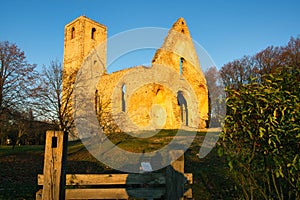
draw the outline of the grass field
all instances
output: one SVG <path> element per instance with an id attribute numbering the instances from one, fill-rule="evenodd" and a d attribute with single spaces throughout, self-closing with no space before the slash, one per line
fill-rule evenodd
<path id="1" fill-rule="evenodd" d="M 43 174 L 44 146 L 17 146 L 13 150 L 11 146 L 0 146 L 0 199 L 34 199 L 38 188 L 37 183 L 37 174 Z M 235 199 L 237 193 L 234 188 L 234 184 L 228 176 L 228 168 L 223 158 L 218 157 L 215 148 L 205 158 L 201 159 L 197 156 L 206 132 L 199 132 L 191 146 L 185 153 L 185 172 L 189 173 L 193 173 L 194 179 L 194 183 L 192 187 L 194 199 Z M 73 141 L 68 143 L 68 156 L 66 166 L 66 173 L 119 173 L 114 170 L 107 167 L 95 159 L 86 149 L 80 141 Z M 110 139 L 120 147 L 129 151 L 138 152 L 142 151 L 146 152 L 155 150 L 169 143 L 176 131 L 162 131 L 155 136 L 148 139 L 139 139 L 126 135 L 122 135 L 110 137 Z"/>

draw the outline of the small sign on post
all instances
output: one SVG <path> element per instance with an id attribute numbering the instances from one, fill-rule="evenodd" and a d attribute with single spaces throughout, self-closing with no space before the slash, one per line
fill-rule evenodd
<path id="1" fill-rule="evenodd" d="M 57 148 L 57 138 L 58 137 L 54 136 L 52 138 L 52 142 L 51 145 L 52 143 L 52 148 Z"/>

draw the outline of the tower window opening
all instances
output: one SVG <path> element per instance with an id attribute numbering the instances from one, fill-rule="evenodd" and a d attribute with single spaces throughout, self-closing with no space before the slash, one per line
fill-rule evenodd
<path id="1" fill-rule="evenodd" d="M 160 89 L 161 88 L 157 89 L 156 94 L 157 95 L 159 93 Z"/>
<path id="2" fill-rule="evenodd" d="M 181 57 L 180 60 L 180 75 L 182 75 L 182 71 L 184 58 Z"/>
<path id="3" fill-rule="evenodd" d="M 95 39 L 96 29 L 97 28 L 92 28 L 91 33 L 91 39 Z"/>
<path id="4" fill-rule="evenodd" d="M 74 39 L 75 37 L 75 29 L 76 28 L 72 27 L 71 32 L 71 39 Z"/>

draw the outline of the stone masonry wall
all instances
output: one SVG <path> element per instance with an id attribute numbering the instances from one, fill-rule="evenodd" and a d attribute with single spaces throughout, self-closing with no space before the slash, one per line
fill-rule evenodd
<path id="1" fill-rule="evenodd" d="M 152 60 L 152 67 L 139 66 L 122 70 L 109 74 L 105 73 L 100 79 L 97 86 L 97 93 L 102 102 L 108 102 L 109 108 L 118 121 L 120 126 L 128 131 L 136 130 L 136 128 L 149 129 L 175 129 L 188 127 L 201 128 L 205 128 L 208 117 L 208 92 L 204 75 L 201 69 L 200 64 L 189 31 L 183 18 L 179 18 L 172 27 L 161 48 L 157 50 Z M 80 17 L 79 21 L 75 21 L 66 26 L 65 41 L 64 70 L 67 73 L 73 70 L 78 70 L 83 60 L 93 48 L 101 43 L 106 37 L 106 28 L 102 25 L 96 26 L 92 20 L 90 21 Z M 97 34 L 95 39 L 91 40 L 90 30 L 95 26 L 101 29 Z M 106 43 L 102 49 L 100 55 L 105 67 Z M 76 31 L 80 31 L 79 36 L 71 39 L 71 33 L 74 26 Z M 179 95 L 183 99 L 179 101 Z"/>

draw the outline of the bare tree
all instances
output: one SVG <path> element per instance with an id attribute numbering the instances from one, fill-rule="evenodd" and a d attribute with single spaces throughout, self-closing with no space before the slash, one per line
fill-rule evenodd
<path id="1" fill-rule="evenodd" d="M 32 65 L 27 63 L 25 55 L 23 51 L 18 48 L 16 44 L 13 44 L 7 41 L 3 41 L 5 42 L 0 42 L 0 134 L 2 135 L 3 131 L 7 130 L 12 123 L 9 121 L 19 116 L 14 116 L 15 113 L 26 112 L 31 105 L 32 99 L 36 93 L 36 84 L 37 72 L 35 71 L 36 65 Z"/>
<path id="2" fill-rule="evenodd" d="M 37 76 L 36 70 L 35 72 L 36 65 L 32 65 L 27 63 L 26 58 L 24 52 L 19 49 L 16 45 L 6 41 L 4 42 L 0 42 L 0 107 L 1 111 L 11 109 L 15 109 L 17 110 L 23 108 L 30 100 L 28 97 L 32 96 L 34 92 L 35 81 Z"/>
<path id="3" fill-rule="evenodd" d="M 74 125 L 74 120 L 72 116 L 71 109 L 71 100 L 73 91 L 73 87 L 66 87 L 62 92 L 63 74 L 63 70 L 60 62 L 56 61 L 52 61 L 49 67 L 44 67 L 42 73 L 41 72 L 40 92 L 37 104 L 38 112 L 41 116 L 46 118 L 58 126 L 60 130 L 66 131 L 70 133 Z M 68 79 L 64 81 L 68 84 Z"/>
<path id="4" fill-rule="evenodd" d="M 56 61 L 52 61 L 48 67 L 44 67 L 41 74 L 40 83 L 40 92 L 39 97 L 36 102 L 37 112 L 43 118 L 47 119 L 58 126 L 60 130 L 66 131 L 72 136 L 76 136 L 74 117 L 74 112 L 72 99 L 74 95 L 73 90 L 74 85 L 74 81 L 77 72 L 75 71 L 71 74 L 65 75 L 60 62 Z M 95 110 L 100 126 L 104 132 L 108 134 L 117 130 L 117 126 L 113 123 L 113 119 L 110 108 L 111 106 L 110 101 L 102 99 L 101 92 L 95 91 Z M 81 104 L 84 106 L 84 103 Z"/>
<path id="5" fill-rule="evenodd" d="M 224 85 L 228 87 L 237 89 L 238 88 L 242 85 L 248 83 L 252 79 L 250 78 L 255 76 L 255 61 L 254 57 L 248 56 L 244 56 L 243 58 L 235 60 L 226 64 L 221 68 L 220 73 L 221 76 L 223 80 Z"/>
<path id="6" fill-rule="evenodd" d="M 255 55 L 256 66 L 257 66 L 258 71 L 257 71 L 260 75 L 261 76 L 264 74 L 268 74 L 273 73 L 279 68 L 284 65 L 284 61 L 282 58 L 282 48 L 278 47 L 270 46 Z"/>
<path id="7" fill-rule="evenodd" d="M 286 46 L 282 46 L 278 47 L 270 46 L 254 55 L 255 56 L 244 56 L 243 58 L 235 60 L 226 64 L 221 68 L 220 73 L 224 84 L 228 87 L 238 89 L 241 85 L 249 83 L 249 82 L 254 80 L 250 78 L 258 78 L 254 81 L 259 82 L 263 82 L 262 78 L 264 74 L 275 74 L 283 69 L 287 68 L 295 69 L 300 67 L 300 38 L 299 35 L 296 39 L 292 37 Z"/>
<path id="8" fill-rule="evenodd" d="M 220 73 L 216 67 L 212 66 L 206 71 L 205 72 L 205 78 L 206 78 L 209 95 L 209 112 L 210 126 L 213 127 L 222 125 L 220 120 L 224 118 L 225 112 L 225 93 Z"/>
<path id="9" fill-rule="evenodd" d="M 283 47 L 282 50 L 282 56 L 286 66 L 297 68 L 300 68 L 300 37 L 298 36 L 297 38 L 291 37 L 289 42 L 288 42 L 287 46 Z"/>

